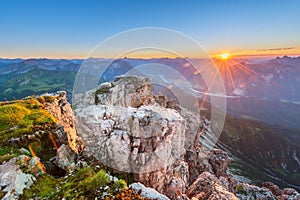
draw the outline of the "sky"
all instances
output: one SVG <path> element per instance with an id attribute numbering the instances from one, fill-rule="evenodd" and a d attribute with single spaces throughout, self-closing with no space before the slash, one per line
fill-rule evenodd
<path id="1" fill-rule="evenodd" d="M 91 51 L 101 42 L 114 35 L 130 29 L 148 27 L 160 27 L 178 31 L 192 38 L 204 47 L 208 54 L 213 55 L 224 52 L 228 52 L 237 55 L 255 56 L 260 55 L 300 55 L 300 0 L 191 0 L 187 1 L 165 0 L 143 0 L 95 1 L 35 0 L 0 0 L 0 57 L 14 58 L 19 57 L 25 58 L 34 57 L 65 58 L 84 58 L 90 55 Z M 195 57 L 192 48 L 186 56 Z M 112 51 L 119 46 L 114 46 L 106 52 Z M 109 52 L 102 57 L 110 57 Z"/>

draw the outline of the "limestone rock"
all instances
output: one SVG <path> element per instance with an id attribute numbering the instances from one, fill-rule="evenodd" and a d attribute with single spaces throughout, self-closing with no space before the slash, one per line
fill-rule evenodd
<path id="1" fill-rule="evenodd" d="M 141 192 L 141 196 L 144 198 L 147 198 L 151 200 L 153 199 L 162 200 L 170 200 L 169 198 L 162 194 L 161 194 L 155 190 L 151 188 L 145 187 L 143 184 L 139 183 L 134 183 L 129 186 L 137 193 Z"/>
<path id="2" fill-rule="evenodd" d="M 41 163 L 40 158 L 36 157 L 34 157 L 30 159 L 28 163 L 25 164 L 25 166 L 28 165 L 27 167 L 29 172 L 32 174 L 37 174 L 44 173 L 46 169 L 44 165 Z M 41 171 L 42 170 L 44 171 Z"/>
<path id="3" fill-rule="evenodd" d="M 83 93 L 77 93 L 73 99 L 72 105 L 74 109 L 82 108 L 93 105 L 95 105 L 95 96 L 97 88 L 93 89 L 92 89 Z"/>
<path id="4" fill-rule="evenodd" d="M 165 188 L 164 194 L 168 196 L 169 198 L 174 199 L 181 199 L 181 197 L 185 194 L 186 190 L 186 183 L 181 177 L 177 177 L 173 176 L 170 181 L 169 184 L 166 185 L 166 190 Z"/>
<path id="5" fill-rule="evenodd" d="M 276 200 L 277 198 L 273 195 L 271 191 L 265 188 L 263 188 L 249 184 L 245 183 L 240 183 L 236 186 L 236 190 L 235 194 L 238 195 L 236 196 L 242 200 L 254 200 L 258 199 L 263 200 Z"/>
<path id="6" fill-rule="evenodd" d="M 199 175 L 199 176 L 189 188 L 188 187 L 187 194 L 190 198 L 195 197 L 199 199 L 207 199 L 212 193 L 212 189 L 215 184 L 220 184 L 220 183 L 216 177 L 212 174 L 208 172 L 203 172 L 203 173 Z"/>
<path id="7" fill-rule="evenodd" d="M 217 149 L 213 149 L 213 150 L 209 152 L 209 161 L 212 167 L 212 169 L 217 177 L 224 175 L 226 176 L 226 172 L 228 165 L 230 161 L 230 159 L 227 153 L 221 150 Z"/>
<path id="8" fill-rule="evenodd" d="M 210 196 L 209 196 L 208 200 L 237 200 L 240 199 L 236 197 L 236 195 L 226 190 L 226 188 L 225 188 L 220 185 L 216 185 L 214 188 L 214 190 Z"/>
<path id="9" fill-rule="evenodd" d="M 276 185 L 270 182 L 263 182 L 262 185 L 265 188 L 269 189 L 272 193 L 275 196 L 279 199 L 287 199 L 291 200 L 298 199 L 300 200 L 300 195 L 295 189 L 291 188 L 287 188 L 281 189 Z"/>
<path id="10" fill-rule="evenodd" d="M 189 170 L 189 178 L 188 182 L 190 186 L 196 179 L 197 179 L 200 174 L 206 171 L 207 172 L 213 173 L 212 167 L 210 163 L 209 162 L 208 154 L 200 149 L 196 149 L 194 150 L 190 149 L 186 151 L 185 159 L 188 164 Z"/>
<path id="11" fill-rule="evenodd" d="M 2 191 L 7 192 L 3 198 L 1 199 L 6 200 L 18 199 L 19 196 L 23 194 L 23 190 L 26 188 L 30 188 L 30 187 L 34 182 L 36 180 L 34 176 L 33 175 L 24 173 L 20 168 L 21 167 L 17 164 L 19 160 L 20 164 L 25 158 L 26 162 L 32 159 L 26 156 L 21 156 L 12 159 L 4 164 L 0 165 L 0 186 Z"/>
<path id="12" fill-rule="evenodd" d="M 57 152 L 56 158 L 54 163 L 60 168 L 66 170 L 64 171 L 70 172 L 74 171 L 75 167 L 75 163 L 76 155 L 70 148 L 70 147 L 64 144 L 60 146 Z"/>
<path id="13" fill-rule="evenodd" d="M 77 130 L 83 140 L 85 148 L 84 153 L 88 156 L 100 161 L 120 171 L 133 172 L 141 172 L 152 171 L 171 164 L 176 160 L 182 158 L 185 152 L 184 145 L 184 134 L 185 122 L 178 112 L 157 106 L 142 106 L 138 108 L 134 108 L 130 107 L 126 108 L 122 107 L 98 105 L 76 110 Z"/>
<path id="14" fill-rule="evenodd" d="M 107 105 L 111 106 L 134 107 L 136 108 L 142 105 L 149 105 L 149 99 L 152 99 L 153 87 L 151 83 L 151 79 L 143 77 L 135 76 L 119 76 L 121 77 L 116 77 L 114 85 L 116 85 L 108 90 L 110 91 L 104 89 L 102 84 L 98 88 L 98 93 L 96 92 L 97 97 L 98 101 L 97 104 Z M 108 85 L 106 82 L 104 86 Z"/>
<path id="15" fill-rule="evenodd" d="M 53 102 L 52 103 L 48 103 L 45 109 L 51 113 L 55 118 L 57 122 L 57 124 L 59 124 L 63 126 L 64 130 L 67 134 L 68 138 L 68 142 L 71 149 L 77 153 L 82 150 L 83 146 L 81 140 L 78 136 L 76 132 L 75 125 L 75 121 L 73 111 L 70 104 L 69 103 L 66 98 L 66 92 L 64 91 L 60 91 L 56 93 L 58 94 L 51 94 L 55 97 Z"/>
<path id="16" fill-rule="evenodd" d="M 221 183 L 217 178 L 216 176 L 208 172 L 203 172 L 188 189 L 187 191 L 187 195 L 191 198 L 193 197 L 199 199 L 204 199 L 202 200 L 208 199 L 215 200 L 219 199 L 230 200 L 237 200 L 238 198 L 232 193 L 228 191 L 223 187 Z"/>

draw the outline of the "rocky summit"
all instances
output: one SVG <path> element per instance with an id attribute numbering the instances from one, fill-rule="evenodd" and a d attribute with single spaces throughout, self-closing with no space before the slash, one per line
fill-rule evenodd
<path id="1" fill-rule="evenodd" d="M 237 181 L 228 171 L 230 156 L 219 148 L 208 151 L 202 146 L 203 134 L 208 135 L 212 134 L 208 120 L 202 120 L 200 116 L 179 105 L 176 100 L 170 99 L 166 96 L 154 94 L 154 87 L 149 78 L 134 76 L 117 77 L 114 81 L 100 84 L 97 88 L 77 95 L 73 98 L 73 107 L 69 104 L 64 91 L 8 102 L 3 102 L 0 106 L 0 110 L 5 117 L 0 117 L 2 145 L 0 155 L 0 198 L 5 199 L 157 199 L 161 200 L 174 199 L 190 200 L 221 199 L 227 200 L 242 199 L 300 199 L 300 194 L 292 188 L 281 189 L 272 183 L 266 181 L 261 187 Z M 10 125 L 6 125 L 9 118 Z"/>
<path id="2" fill-rule="evenodd" d="M 256 193 L 260 193 L 259 198 L 263 199 L 272 198 L 276 199 L 279 194 L 274 194 L 266 188 L 254 190 L 248 188 L 258 187 L 240 183 L 227 173 L 227 169 L 230 159 L 226 153 L 217 149 L 207 152 L 200 144 L 201 134 L 209 134 L 210 129 L 203 127 L 200 117 L 174 103 L 175 101 L 162 95 L 157 95 L 153 93 L 154 88 L 149 78 L 133 76 L 116 77 L 114 82 L 100 84 L 98 88 L 79 95 L 75 99 L 75 108 L 77 130 L 79 135 L 82 139 L 84 147 L 83 154 L 91 159 L 96 160 L 116 170 L 133 174 L 134 180 L 154 189 L 171 199 L 242 199 L 255 198 Z M 299 198 L 299 194 L 295 195 L 290 198 Z M 260 192 L 262 189 L 265 193 Z"/>

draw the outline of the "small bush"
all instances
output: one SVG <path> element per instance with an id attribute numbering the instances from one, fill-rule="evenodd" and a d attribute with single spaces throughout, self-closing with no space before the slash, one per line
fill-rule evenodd
<path id="1" fill-rule="evenodd" d="M 120 179 L 115 182 L 114 183 L 112 187 L 113 192 L 119 192 L 126 188 L 127 186 L 126 182 L 124 180 Z"/>
<path id="2" fill-rule="evenodd" d="M 103 170 L 99 170 L 101 171 L 97 172 L 95 176 L 87 178 L 85 182 L 86 186 L 86 189 L 92 191 L 94 191 L 100 188 L 101 187 L 102 187 L 109 183 L 109 178 L 105 171 Z"/>
<path id="3" fill-rule="evenodd" d="M 99 103 L 98 94 L 110 93 L 110 88 L 100 88 L 96 90 L 95 95 L 95 104 L 97 105 Z"/>

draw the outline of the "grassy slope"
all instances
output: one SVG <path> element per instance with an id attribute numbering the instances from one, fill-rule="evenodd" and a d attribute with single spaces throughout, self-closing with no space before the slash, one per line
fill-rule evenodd
<path id="1" fill-rule="evenodd" d="M 33 187 L 24 191 L 24 195 L 20 199 L 28 199 L 36 197 L 40 197 L 42 199 L 60 199 L 64 198 L 69 199 L 95 199 L 96 196 L 99 199 L 121 199 L 126 196 L 128 200 L 129 199 L 142 199 L 140 195 L 138 195 L 130 189 L 126 189 L 126 182 L 121 179 L 114 181 L 110 180 L 108 174 L 103 170 L 96 170 L 91 167 L 77 169 L 75 173 L 71 176 L 64 177 L 60 178 L 55 178 L 46 174 L 39 176 L 36 183 Z"/>
<path id="2" fill-rule="evenodd" d="M 28 150 L 30 145 L 36 153 L 43 163 L 56 155 L 56 151 L 50 138 L 49 133 L 56 129 L 56 123 L 54 117 L 49 113 L 43 109 L 44 105 L 34 98 L 27 98 L 27 99 L 3 102 L 0 102 L 0 164 L 5 161 L 22 154 L 18 150 L 23 147 Z M 108 175 L 104 169 L 91 167 L 95 165 L 91 163 L 87 167 L 76 169 L 74 174 L 64 177 L 54 177 L 46 173 L 38 175 L 35 183 L 30 189 L 26 189 L 20 199 L 60 199 L 64 198 L 69 199 L 95 199 L 96 196 L 99 199 L 125 199 L 143 199 L 140 195 L 136 194 L 133 190 L 126 188 L 127 183 L 123 179 L 127 180 L 127 182 L 131 180 L 131 175 L 125 174 L 116 175 L 121 179 L 114 181 L 110 180 Z M 28 139 L 27 135 L 31 135 L 38 130 L 44 133 L 33 140 Z M 20 138 L 20 141 L 11 142 L 11 138 Z M 6 194 L 0 188 L 0 197 Z M 44 98 L 49 101 L 52 98 Z"/>
<path id="3" fill-rule="evenodd" d="M 0 163 L 17 155 L 21 153 L 17 150 L 23 147 L 27 150 L 30 145 L 36 150 L 37 155 L 43 157 L 46 155 L 53 156 L 56 155 L 51 151 L 52 145 L 49 148 L 49 144 L 52 144 L 51 140 L 48 136 L 49 133 L 55 125 L 55 120 L 53 116 L 43 109 L 43 105 L 38 101 L 34 98 L 28 98 L 28 99 L 12 101 L 8 102 L 0 102 L 0 107 Z M 27 137 L 37 131 L 37 130 L 45 132 L 39 139 L 35 140 L 28 140 Z M 12 138 L 19 138 L 19 141 L 11 141 Z M 49 150 L 53 154 L 49 155 Z M 47 144 L 48 146 L 42 146 Z"/>

